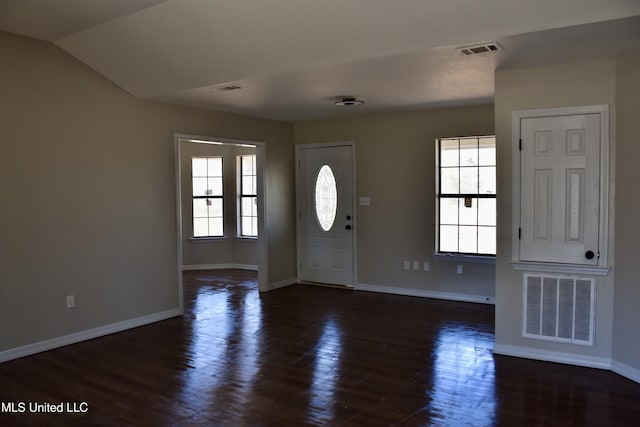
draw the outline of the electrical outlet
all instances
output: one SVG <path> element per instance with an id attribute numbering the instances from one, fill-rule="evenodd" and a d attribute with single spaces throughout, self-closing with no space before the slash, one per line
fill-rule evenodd
<path id="1" fill-rule="evenodd" d="M 460 275 L 463 274 L 463 266 L 460 264 L 457 265 L 456 273 Z"/>
<path id="2" fill-rule="evenodd" d="M 413 262 L 413 270 L 418 271 L 419 269 L 419 261 L 415 260 Z"/>
<path id="3" fill-rule="evenodd" d="M 423 271 L 428 271 L 430 270 L 430 266 L 428 261 L 424 261 L 423 266 Z"/>
<path id="4" fill-rule="evenodd" d="M 75 300 L 74 295 L 70 295 L 66 296 L 66 307 L 69 308 L 74 308 L 75 306 Z"/>
<path id="5" fill-rule="evenodd" d="M 410 270 L 410 261 L 408 260 L 404 260 L 404 270 Z"/>

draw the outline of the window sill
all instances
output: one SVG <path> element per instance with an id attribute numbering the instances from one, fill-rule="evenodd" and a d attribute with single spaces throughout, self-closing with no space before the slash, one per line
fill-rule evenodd
<path id="1" fill-rule="evenodd" d="M 214 242 L 227 240 L 227 237 L 223 236 L 218 236 L 220 237 L 191 237 L 189 240 L 193 243 L 210 243 Z"/>
<path id="2" fill-rule="evenodd" d="M 259 238 L 256 236 L 235 236 L 235 239 L 242 240 L 255 241 Z"/>
<path id="3" fill-rule="evenodd" d="M 512 261 L 511 264 L 514 270 L 522 271 L 572 274 L 580 274 L 590 276 L 607 276 L 612 267 L 604 266 L 590 265 L 570 264 L 549 263 L 538 262 Z"/>
<path id="4" fill-rule="evenodd" d="M 495 265 L 496 258 L 492 256 L 487 256 L 455 254 L 435 253 L 431 256 L 435 260 L 441 261 L 462 262 L 472 263 L 489 264 Z"/>

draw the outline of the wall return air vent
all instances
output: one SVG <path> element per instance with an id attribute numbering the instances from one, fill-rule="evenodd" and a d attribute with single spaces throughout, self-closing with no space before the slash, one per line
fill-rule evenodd
<path id="1" fill-rule="evenodd" d="M 584 345 L 593 345 L 594 337 L 594 320 L 595 298 L 594 279 L 590 278 L 542 274 L 524 273 L 524 319 L 523 337 L 530 338 Z"/>
<path id="2" fill-rule="evenodd" d="M 461 47 L 456 49 L 459 53 L 465 56 L 469 56 L 473 55 L 490 53 L 498 51 L 502 49 L 500 45 L 496 42 L 487 43 L 470 46 Z"/>

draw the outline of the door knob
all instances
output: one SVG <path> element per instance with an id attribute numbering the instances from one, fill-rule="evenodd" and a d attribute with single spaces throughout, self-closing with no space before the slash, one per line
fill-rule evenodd
<path id="1" fill-rule="evenodd" d="M 594 258 L 595 255 L 593 251 L 590 250 L 585 253 L 585 257 L 590 260 Z"/>
<path id="2" fill-rule="evenodd" d="M 345 228 L 347 230 L 351 230 L 352 226 L 351 228 L 351 225 L 346 225 Z"/>

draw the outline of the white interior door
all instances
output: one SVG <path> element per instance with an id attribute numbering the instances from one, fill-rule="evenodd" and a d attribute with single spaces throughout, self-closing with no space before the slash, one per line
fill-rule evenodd
<path id="1" fill-rule="evenodd" d="M 353 145 L 327 146 L 308 146 L 297 146 L 298 171 L 297 175 L 298 193 L 298 233 L 299 281 L 354 286 L 354 236 L 355 232 L 353 174 Z"/>
<path id="2" fill-rule="evenodd" d="M 600 116 L 596 114 L 579 114 L 551 117 L 522 118 L 521 123 L 521 225 L 520 260 L 528 261 L 594 265 L 598 265 L 599 243 L 600 162 Z"/>

